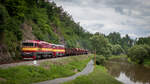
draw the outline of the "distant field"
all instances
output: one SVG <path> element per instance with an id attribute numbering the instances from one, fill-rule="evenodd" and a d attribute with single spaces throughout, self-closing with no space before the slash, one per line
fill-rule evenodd
<path id="1" fill-rule="evenodd" d="M 61 77 L 66 77 L 74 74 L 81 71 L 86 65 L 90 60 L 92 57 L 92 55 L 82 55 L 80 56 L 73 56 L 64 58 L 54 61 L 46 61 L 39 64 L 41 65 L 37 66 L 22 65 L 20 66 L 12 67 L 5 69 L 0 69 L 0 84 L 30 84 L 35 82 L 46 81 L 44 80 L 49 80 Z"/>
<path id="2" fill-rule="evenodd" d="M 95 70 L 93 70 L 95 71 L 86 76 L 81 76 L 72 81 L 66 82 L 63 84 L 122 84 L 122 83 L 113 78 L 110 74 L 108 74 L 106 69 L 104 68 L 106 67 L 100 66 L 96 66 Z"/>

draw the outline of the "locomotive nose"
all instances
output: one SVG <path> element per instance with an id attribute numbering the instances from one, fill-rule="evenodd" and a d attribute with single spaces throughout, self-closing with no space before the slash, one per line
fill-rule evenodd
<path id="1" fill-rule="evenodd" d="M 29 59 L 35 59 L 35 53 L 33 52 L 22 52 L 21 55 L 22 56 L 24 60 L 29 60 L 27 59 L 31 60 Z"/>
<path id="2" fill-rule="evenodd" d="M 34 53 L 32 52 L 22 52 L 21 55 L 24 56 L 29 56 L 29 57 L 34 55 Z"/>

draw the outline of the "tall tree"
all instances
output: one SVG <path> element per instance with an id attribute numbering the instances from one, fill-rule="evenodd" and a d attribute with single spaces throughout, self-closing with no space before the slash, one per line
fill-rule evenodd
<path id="1" fill-rule="evenodd" d="M 93 50 L 96 49 L 96 53 L 100 55 L 109 56 L 110 56 L 111 52 L 110 48 L 111 48 L 109 44 L 109 42 L 107 38 L 105 38 L 103 34 L 95 33 L 97 34 L 95 34 L 90 38 L 93 46 Z"/>
<path id="2" fill-rule="evenodd" d="M 111 33 L 107 36 L 110 42 L 110 43 L 115 44 L 120 44 L 121 42 L 121 37 L 120 33 L 116 32 L 112 32 L 114 33 Z"/>

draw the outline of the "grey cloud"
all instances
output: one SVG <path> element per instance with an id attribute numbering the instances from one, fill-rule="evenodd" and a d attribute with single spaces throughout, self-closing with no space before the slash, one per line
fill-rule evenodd
<path id="1" fill-rule="evenodd" d="M 101 32 L 106 34 L 116 31 L 121 33 L 122 35 L 129 34 L 135 37 L 135 36 L 139 37 L 142 36 L 146 36 L 150 35 L 150 13 L 150 1 L 148 0 L 55 0 L 55 1 L 58 5 L 62 5 L 66 11 L 67 10 L 70 13 L 77 22 L 79 21 L 83 27 L 85 29 L 92 33 L 97 32 Z"/>
<path id="2" fill-rule="evenodd" d="M 92 24 L 94 25 L 90 25 L 90 28 L 93 30 L 97 30 L 105 26 L 103 25 L 105 24 Z"/>
<path id="3" fill-rule="evenodd" d="M 116 6 L 115 11 L 121 13 L 119 14 L 124 14 L 123 9 L 119 7 L 117 7 Z"/>
<path id="4" fill-rule="evenodd" d="M 133 9 L 140 6 L 141 2 L 138 1 L 140 0 L 105 0 L 105 4 L 108 6 L 116 8 L 114 7 L 121 7 L 126 8 Z"/>

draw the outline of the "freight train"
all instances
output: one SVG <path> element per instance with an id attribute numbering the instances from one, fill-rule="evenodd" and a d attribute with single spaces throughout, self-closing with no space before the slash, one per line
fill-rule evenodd
<path id="1" fill-rule="evenodd" d="M 22 50 L 21 54 L 23 59 L 26 60 L 30 60 L 30 59 L 32 60 L 46 58 L 59 57 L 66 56 L 77 55 L 88 54 L 88 50 L 77 48 L 65 48 L 65 46 L 63 45 L 54 44 L 43 41 L 37 40 L 27 40 L 22 42 L 22 47 L 21 52 Z"/>

